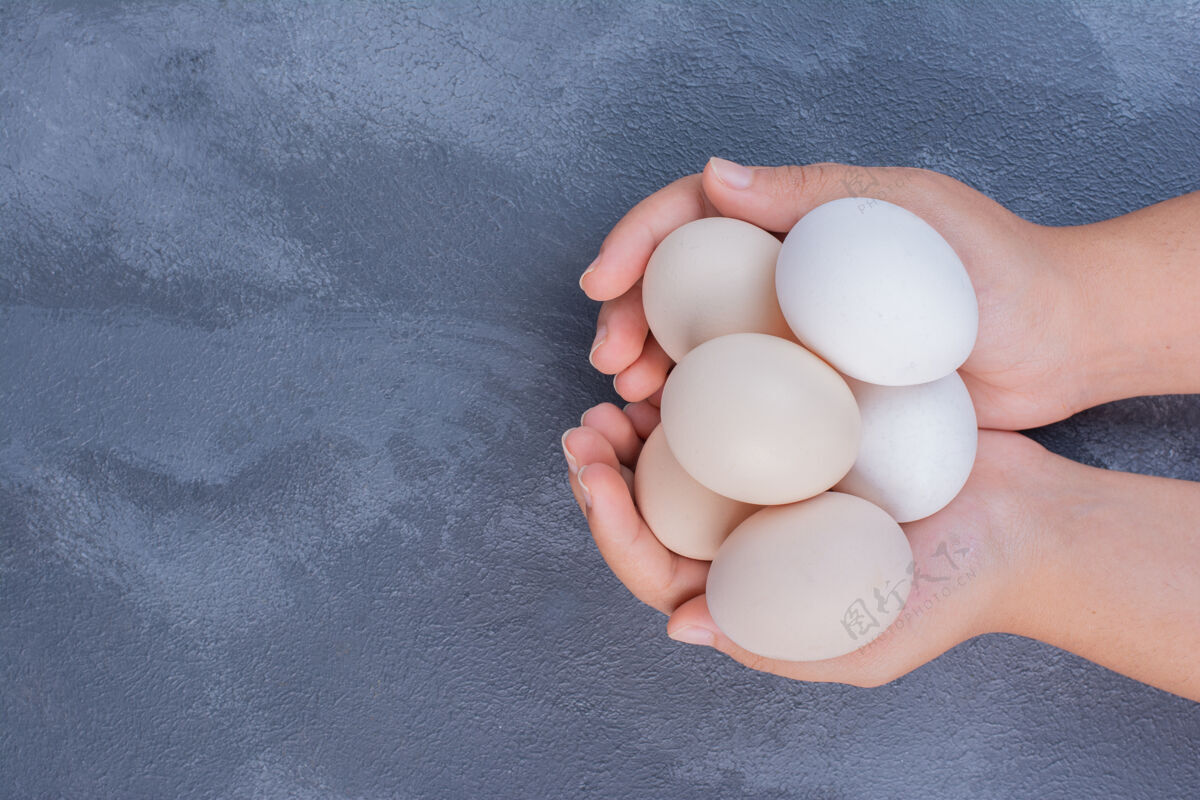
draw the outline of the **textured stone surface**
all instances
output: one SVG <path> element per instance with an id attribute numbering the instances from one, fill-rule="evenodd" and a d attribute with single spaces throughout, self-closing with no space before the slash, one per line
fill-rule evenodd
<path id="1" fill-rule="evenodd" d="M 945 3 L 929 9 L 670 5 L 346 7 L 276 4 L 5 4 L 0 13 L 0 784 L 10 797 L 981 797 L 1185 796 L 1200 783 L 1200 708 L 1034 642 L 999 635 L 975 640 L 879 691 L 787 682 L 666 640 L 661 617 L 634 602 L 603 566 L 566 488 L 558 435 L 612 388 L 585 363 L 595 311 L 574 283 L 607 229 L 638 198 L 716 154 L 764 163 L 834 160 L 928 166 L 960 177 L 1034 220 L 1063 225 L 1114 215 L 1200 186 L 1197 5 L 1173 2 L 1129 10 L 1045 3 L 988 12 Z M 1035 434 L 1056 451 L 1098 465 L 1200 480 L 1200 401 L 1189 397 L 1137 400 L 1099 409 Z"/>

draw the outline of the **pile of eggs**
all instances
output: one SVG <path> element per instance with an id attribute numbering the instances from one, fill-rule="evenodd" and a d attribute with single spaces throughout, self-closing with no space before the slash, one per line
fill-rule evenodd
<path id="1" fill-rule="evenodd" d="M 974 463 L 977 443 L 976 419 L 969 394 L 956 371 L 974 347 L 979 311 L 971 281 L 955 251 L 928 223 L 902 207 L 870 198 L 844 198 L 816 207 L 797 222 L 783 241 L 747 222 L 712 217 L 686 224 L 668 235 L 651 256 L 643 280 L 643 305 L 652 334 L 676 364 L 663 387 L 660 424 L 646 440 L 634 474 L 634 498 L 649 527 L 666 547 L 685 557 L 712 561 L 706 587 L 709 610 L 720 629 L 738 645 L 761 656 L 800 662 L 838 657 L 865 645 L 889 627 L 904 606 L 913 578 L 913 554 L 899 523 L 923 518 L 946 506 L 963 487 Z"/>

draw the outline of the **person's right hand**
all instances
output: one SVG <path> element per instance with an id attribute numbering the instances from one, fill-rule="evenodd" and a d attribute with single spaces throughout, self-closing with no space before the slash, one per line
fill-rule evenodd
<path id="1" fill-rule="evenodd" d="M 976 465 L 965 487 L 949 506 L 928 518 L 902 526 L 913 550 L 915 566 L 904 608 L 893 625 L 865 647 L 838 658 L 804 663 L 763 658 L 738 646 L 720 631 L 708 610 L 705 589 L 710 563 L 678 556 L 659 543 L 638 510 L 631 495 L 632 470 L 644 440 L 659 422 L 658 409 L 641 401 L 623 411 L 608 402 L 587 410 L 581 425 L 563 435 L 571 485 L 600 552 L 616 576 L 638 599 L 668 615 L 667 634 L 680 641 L 709 646 L 752 668 L 795 679 L 872 686 L 884 684 L 920 666 L 963 641 L 988 631 L 1017 630 L 1030 611 L 1023 604 L 1033 584 L 1031 576 L 1042 555 L 1043 541 L 1034 534 L 1042 522 L 1033 511 L 1045 505 L 1038 497 L 1052 490 L 1054 457 L 1027 437 L 1011 432 L 981 431 Z M 882 602 L 899 602 L 890 596 Z"/>
<path id="2" fill-rule="evenodd" d="M 641 301 L 641 279 L 652 251 L 673 230 L 695 219 L 717 215 L 741 219 L 778 234 L 787 232 L 798 219 L 817 205 L 846 196 L 874 197 L 905 207 L 931 224 L 956 250 L 970 275 L 979 301 L 979 332 L 974 350 L 960 371 L 974 401 L 980 427 L 1013 430 L 1038 426 L 1065 418 L 1090 404 L 1075 376 L 1076 345 L 1081 337 L 1072 279 L 1059 262 L 1047 228 L 1023 220 L 990 199 L 949 176 L 921 169 L 852 167 L 838 164 L 749 168 L 713 158 L 701 174 L 684 177 L 640 202 L 614 227 L 601 246 L 599 255 L 579 281 L 590 298 L 602 301 L 590 360 L 600 372 L 615 375 L 614 389 L 627 401 L 649 400 L 655 405 L 672 363 L 649 332 Z"/>
<path id="3" fill-rule="evenodd" d="M 644 440 L 659 422 L 658 408 L 640 401 L 622 410 L 607 402 L 587 410 L 579 426 L 562 436 L 571 486 L 599 550 L 615 575 L 638 599 L 668 615 L 667 633 L 679 641 L 710 646 L 751 668 L 801 680 L 876 686 L 903 675 L 962 641 L 987 632 L 1016 633 L 1056 645 L 1143 682 L 1200 701 L 1200 672 L 1193 654 L 1200 648 L 1200 570 L 1194 558 L 1200 547 L 1200 483 L 1126 474 L 1084 466 L 1053 454 L 1019 433 L 980 430 L 978 455 L 971 475 L 958 497 L 932 517 L 902 525 L 912 547 L 915 568 L 906 602 L 895 622 L 869 645 L 842 657 L 807 663 L 765 659 L 741 648 L 720 631 L 708 610 L 705 594 L 709 563 L 675 555 L 658 541 L 638 511 L 631 494 L 632 472 Z M 891 605 L 899 596 L 864 599 Z M 870 621 L 859 618 L 851 621 L 869 631 Z"/>

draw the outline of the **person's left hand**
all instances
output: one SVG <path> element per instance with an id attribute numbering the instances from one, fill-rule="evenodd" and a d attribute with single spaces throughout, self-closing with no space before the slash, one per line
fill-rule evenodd
<path id="1" fill-rule="evenodd" d="M 659 422 L 659 410 L 647 401 L 620 408 L 606 402 L 586 411 L 581 425 L 563 435 L 572 491 L 586 516 L 596 545 L 611 569 L 638 599 L 668 615 L 667 634 L 678 641 L 711 646 L 753 669 L 807 681 L 833 681 L 863 686 L 881 685 L 920 666 L 959 643 L 984 632 L 1010 630 L 1038 537 L 1028 535 L 1030 511 L 1049 483 L 1047 451 L 1024 436 L 1009 432 L 980 431 L 978 457 L 966 486 L 949 506 L 932 516 L 903 526 L 915 556 L 914 580 L 904 608 L 891 627 L 867 646 L 840 658 L 811 662 L 790 662 L 762 658 L 739 647 L 720 632 L 709 613 L 704 595 L 709 563 L 685 558 L 664 548 L 639 514 L 631 495 L 632 472 L 644 440 Z"/>
<path id="2" fill-rule="evenodd" d="M 580 286 L 590 298 L 602 301 L 589 360 L 602 373 L 614 375 L 614 390 L 626 401 L 648 400 L 657 405 L 672 362 L 649 330 L 642 303 L 642 278 L 655 248 L 675 229 L 697 219 L 714 216 L 736 217 L 781 236 L 810 210 L 825 202 L 850 196 L 873 197 L 900 205 L 929 222 L 960 255 L 979 299 L 979 327 L 974 349 L 959 371 L 971 395 L 980 427 L 1017 431 L 1051 423 L 1089 406 L 1106 391 L 1087 367 L 1098 361 L 1089 352 L 1089 278 L 1068 258 L 1059 231 L 1023 220 L 990 198 L 947 175 L 917 168 L 863 167 L 833 163 L 749 168 L 712 158 L 702 173 L 681 178 L 639 202 L 609 231 L 594 262 L 581 277 Z M 741 185 L 729 176 L 742 174 Z"/>

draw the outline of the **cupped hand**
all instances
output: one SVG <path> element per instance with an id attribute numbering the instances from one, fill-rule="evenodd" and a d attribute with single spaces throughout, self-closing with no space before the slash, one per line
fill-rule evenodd
<path id="1" fill-rule="evenodd" d="M 708 611 L 704 593 L 709 564 L 676 555 L 660 544 L 639 514 L 631 495 L 632 471 L 644 440 L 660 420 L 653 403 L 637 402 L 622 410 L 607 402 L 586 411 L 580 426 L 562 436 L 573 489 L 599 550 L 615 574 L 638 599 L 668 615 L 667 632 L 674 640 L 712 647 L 751 668 L 805 681 L 831 681 L 863 686 L 882 685 L 912 670 L 961 642 L 985 632 L 1009 630 L 1036 558 L 1037 541 L 1027 514 L 1031 499 L 1048 481 L 1043 480 L 1046 451 L 1026 437 L 1010 432 L 981 431 L 977 460 L 966 486 L 949 506 L 932 516 L 903 526 L 914 552 L 914 572 L 907 600 L 893 625 L 867 646 L 840 658 L 811 662 L 768 660 L 742 649 L 720 632 Z M 865 634 L 870 631 L 870 619 L 855 620 Z"/>
<path id="2" fill-rule="evenodd" d="M 1014 430 L 1038 426 L 1065 418 L 1086 405 L 1084 387 L 1073 385 L 1072 361 L 1082 334 L 1073 280 L 1059 262 L 1046 228 L 1027 222 L 980 193 L 946 175 L 922 169 L 856 167 L 837 164 L 749 168 L 713 158 L 701 174 L 684 177 L 640 202 L 614 226 L 579 283 L 590 298 L 602 301 L 590 360 L 600 372 L 614 375 L 614 388 L 626 400 L 656 403 L 672 362 L 649 332 L 641 301 L 641 279 L 652 251 L 671 231 L 695 219 L 716 215 L 738 218 L 776 233 L 786 233 L 799 218 L 817 205 L 846 196 L 874 197 L 905 207 L 929 222 L 956 250 L 970 275 L 980 303 L 979 331 L 975 349 L 960 371 L 972 395 L 981 427 Z"/>

